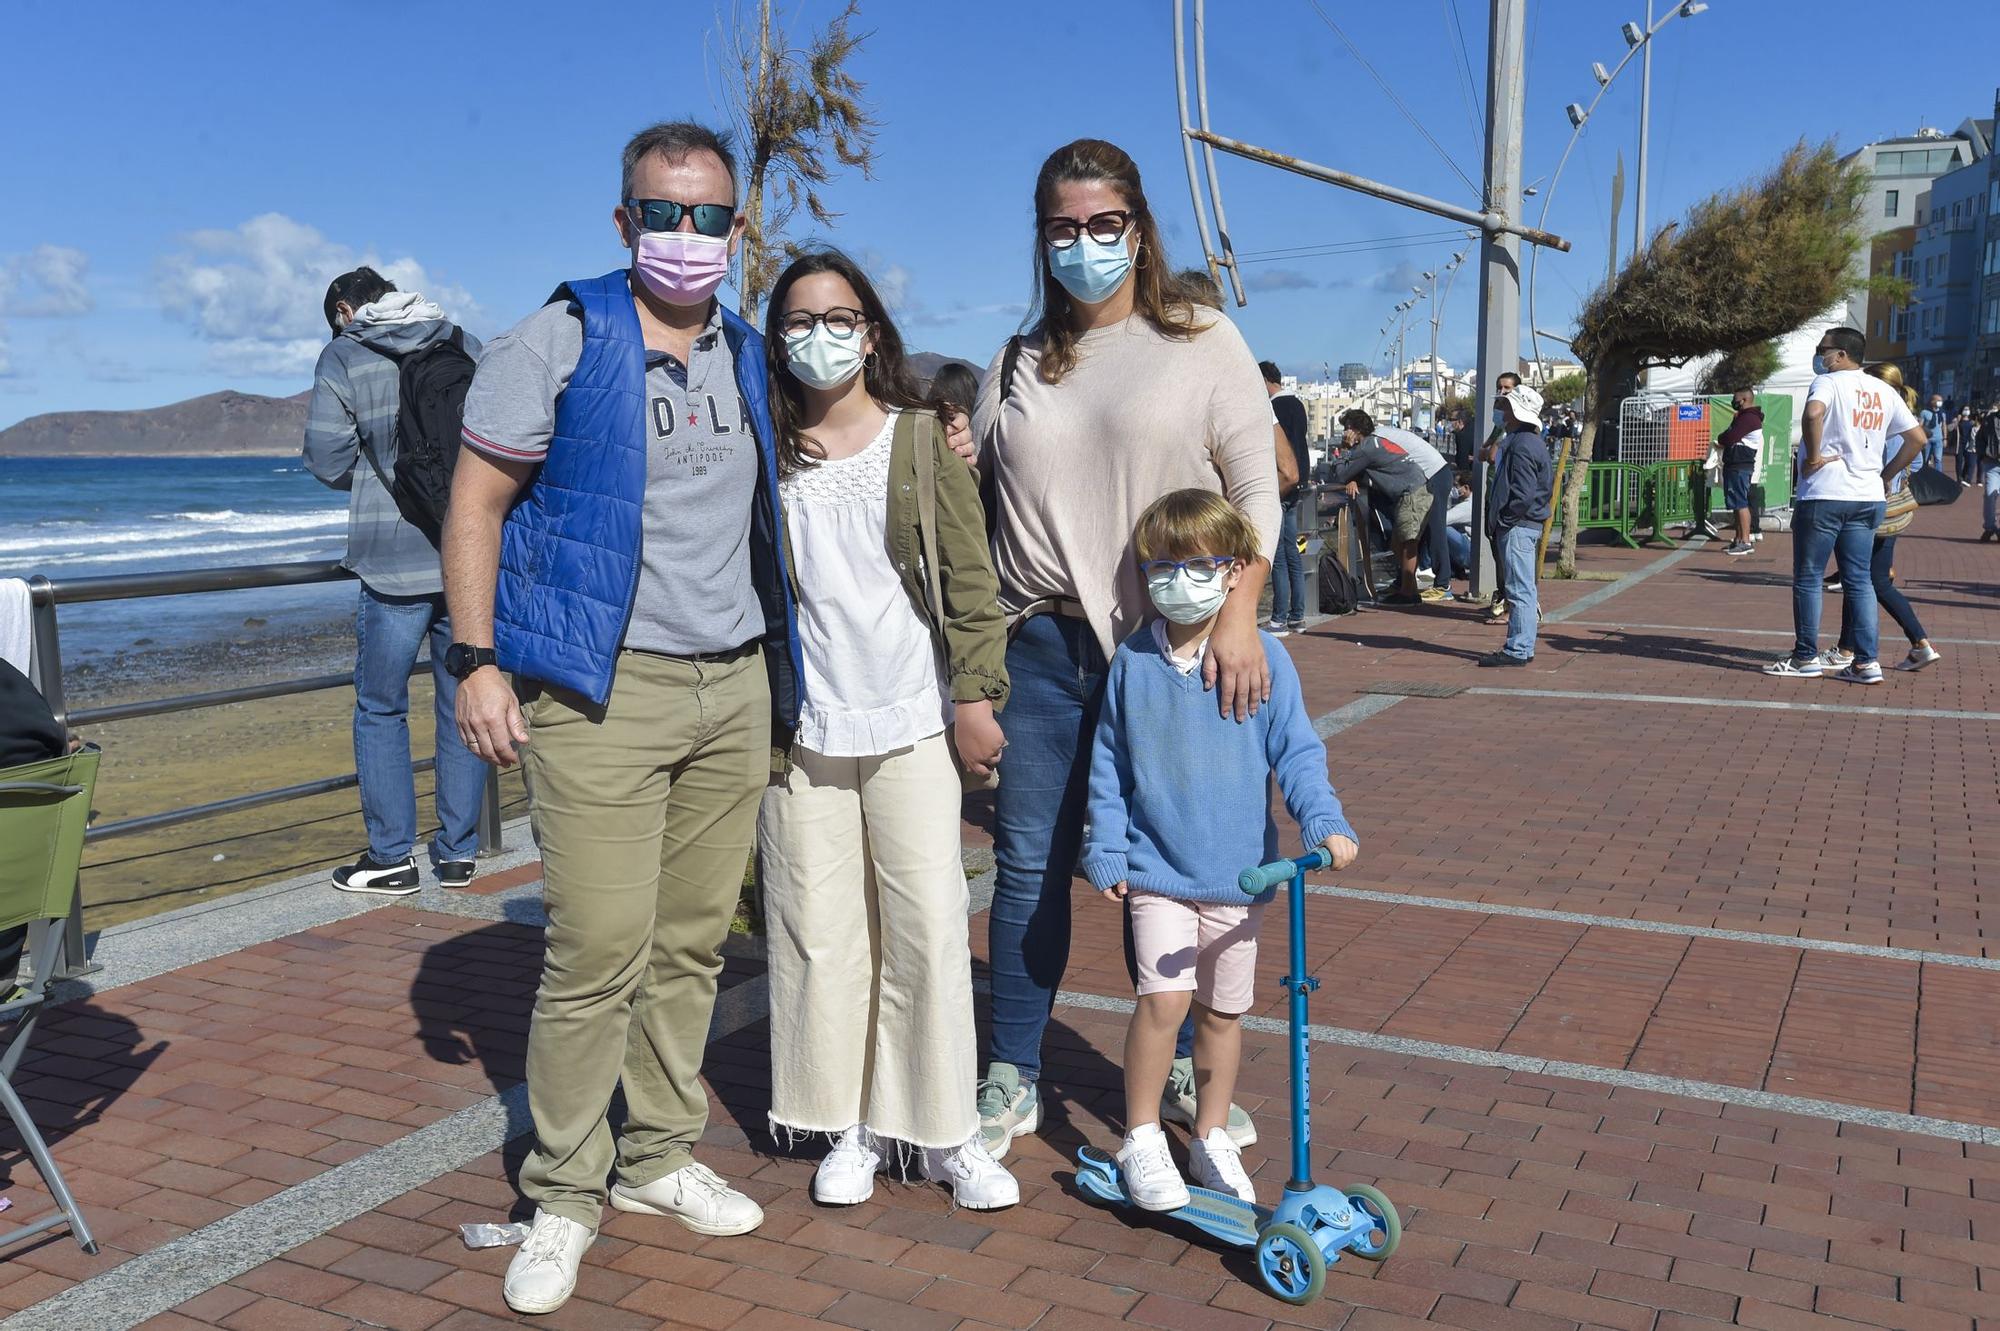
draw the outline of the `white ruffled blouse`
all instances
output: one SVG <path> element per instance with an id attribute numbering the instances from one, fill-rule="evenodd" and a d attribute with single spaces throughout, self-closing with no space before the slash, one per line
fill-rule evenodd
<path id="1" fill-rule="evenodd" d="M 859 453 L 788 475 L 781 485 L 799 589 L 798 628 L 803 655 L 803 691 L 798 743 L 829 757 L 880 756 L 941 733 L 952 718 L 931 633 L 908 596 L 890 555 L 887 527 L 891 443 L 899 413 L 891 412 L 876 438 Z"/>

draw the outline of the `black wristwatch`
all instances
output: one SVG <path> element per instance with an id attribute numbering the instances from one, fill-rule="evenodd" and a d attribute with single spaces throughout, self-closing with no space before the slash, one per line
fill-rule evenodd
<path id="1" fill-rule="evenodd" d="M 495 649 L 488 647 L 475 647 L 463 642 L 450 644 L 445 656 L 445 670 L 455 679 L 462 681 L 479 668 L 497 664 L 497 655 Z"/>

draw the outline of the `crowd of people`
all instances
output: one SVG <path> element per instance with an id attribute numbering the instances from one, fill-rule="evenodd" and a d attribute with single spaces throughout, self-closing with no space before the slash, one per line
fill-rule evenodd
<path id="1" fill-rule="evenodd" d="M 1171 271 L 1135 163 L 1114 144 L 1082 139 L 1051 154 L 1034 184 L 1034 309 L 980 377 L 954 369 L 920 386 L 892 317 L 863 266 L 828 248 L 799 253 L 775 281 L 759 330 L 715 299 L 743 237 L 736 162 L 723 136 L 673 121 L 630 140 L 612 220 L 626 261 L 606 275 L 564 282 L 548 302 L 482 348 L 427 301 L 362 268 L 333 282 L 305 449 L 315 476 L 351 491 L 349 564 L 361 578 L 355 739 L 370 845 L 333 877 L 343 891 L 403 894 L 419 888 L 405 683 L 425 640 L 437 681 L 439 830 L 426 849 L 437 882 L 465 883 L 482 765 L 526 765 L 549 927 L 526 1055 L 534 1140 L 519 1177 L 535 1217 L 503 1283 L 510 1308 L 546 1314 L 568 1300 L 606 1204 L 723 1236 L 758 1228 L 759 1204 L 695 1158 L 708 1113 L 700 1072 L 725 941 L 753 851 L 768 931 L 772 1131 L 781 1141 L 825 1143 L 810 1188 L 820 1205 L 860 1204 L 892 1161 L 950 1189 L 960 1207 L 1001 1209 L 1021 1195 L 1003 1159 L 1043 1119 L 1043 1039 L 1069 956 L 1071 879 L 1079 871 L 1120 910 L 1137 1003 L 1126 1042 L 1123 1171 L 1137 1204 L 1159 1210 L 1185 1204 L 1188 1182 L 1255 1199 L 1241 1153 L 1257 1133 L 1232 1096 L 1263 903 L 1234 890 L 1235 873 L 1279 854 L 1274 785 L 1310 847 L 1344 868 L 1358 854 L 1286 651 L 1259 626 L 1259 599 L 1279 551 L 1279 628 L 1306 615 L 1281 503 L 1304 469 L 1303 413 L 1206 294 Z M 960 822 L 962 791 L 997 784 L 988 1053 L 978 1058 Z M 1169 1153 L 1163 1121 L 1191 1129 L 1186 1176 Z M 449 469 L 436 467 L 438 420 L 456 418 Z M 1175 797 L 1200 771 L 1200 807 Z"/>

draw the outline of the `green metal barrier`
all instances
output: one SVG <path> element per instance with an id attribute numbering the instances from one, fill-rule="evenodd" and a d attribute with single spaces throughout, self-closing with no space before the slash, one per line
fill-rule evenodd
<path id="1" fill-rule="evenodd" d="M 1675 544 L 1666 534 L 1666 527 L 1677 523 L 1690 524 L 1695 521 L 1694 472 L 1702 464 L 1694 459 L 1661 463 L 1645 468 L 1642 484 L 1645 495 L 1645 517 L 1639 525 L 1651 527 L 1650 541 L 1658 541 L 1671 547 Z"/>
<path id="2" fill-rule="evenodd" d="M 1644 469 L 1635 464 L 1615 462 L 1589 464 L 1579 515 L 1579 530 L 1611 530 L 1623 542 L 1636 549 L 1640 546 L 1631 534 L 1642 513 Z"/>

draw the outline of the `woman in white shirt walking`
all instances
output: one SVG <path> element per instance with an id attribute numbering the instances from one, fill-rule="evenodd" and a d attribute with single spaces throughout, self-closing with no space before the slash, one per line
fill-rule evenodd
<path id="1" fill-rule="evenodd" d="M 989 777 L 1005 744 L 993 712 L 1006 699 L 1005 639 L 974 478 L 945 445 L 943 429 L 908 375 L 901 340 L 867 276 L 846 256 L 831 250 L 802 255 L 775 282 L 765 319 L 772 397 L 803 655 L 802 712 L 761 810 L 758 841 L 767 924 L 774 1132 L 828 1135 L 833 1146 L 815 1173 L 813 1196 L 824 1205 L 853 1205 L 868 1199 L 891 1142 L 921 1153 L 924 1176 L 951 1185 L 958 1204 L 975 1210 L 1011 1206 L 1020 1199 L 1016 1181 L 980 1147 L 973 1089 L 975 1052 L 965 881 L 960 854 L 961 779 L 952 754 L 977 778 Z"/>

